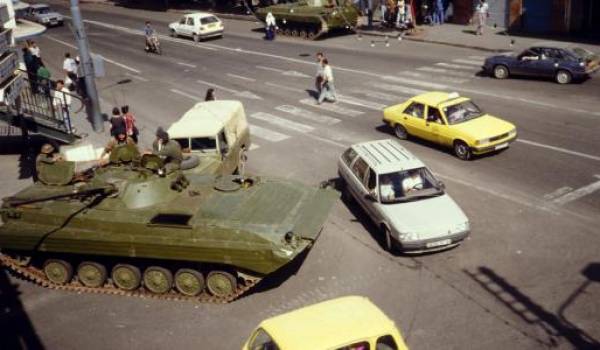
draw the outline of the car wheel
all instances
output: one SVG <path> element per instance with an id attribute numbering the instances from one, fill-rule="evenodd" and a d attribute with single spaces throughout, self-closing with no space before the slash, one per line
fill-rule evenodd
<path id="1" fill-rule="evenodd" d="M 400 139 L 404 140 L 407 139 L 408 135 L 407 130 L 400 124 L 396 124 L 394 128 L 394 132 L 396 136 Z"/>
<path id="2" fill-rule="evenodd" d="M 465 142 L 459 140 L 454 142 L 454 154 L 460 159 L 465 161 L 470 159 L 472 155 L 471 149 L 469 147 Z"/>
<path id="3" fill-rule="evenodd" d="M 568 84 L 571 82 L 572 78 L 572 77 L 571 73 L 565 70 L 560 70 L 556 73 L 556 77 L 555 78 L 557 83 L 562 84 Z"/>
<path id="4" fill-rule="evenodd" d="M 174 29 L 170 29 L 169 34 L 171 37 L 177 37 L 177 34 L 175 30 Z"/>
<path id="5" fill-rule="evenodd" d="M 503 65 L 498 65 L 494 67 L 493 73 L 495 78 L 500 79 L 505 79 L 509 77 L 509 72 L 507 67 Z"/>
<path id="6" fill-rule="evenodd" d="M 350 192 L 348 183 L 340 176 L 341 186 L 341 194 L 343 202 L 344 202 L 348 204 L 352 203 L 353 199 L 352 195 Z"/>
<path id="7" fill-rule="evenodd" d="M 200 37 L 199 35 L 194 33 L 193 36 L 193 41 L 197 43 L 200 41 Z"/>
<path id="8" fill-rule="evenodd" d="M 390 231 L 385 225 L 382 225 L 382 229 L 384 236 L 384 240 L 385 248 L 388 252 L 393 253 L 395 250 L 395 243 Z"/>

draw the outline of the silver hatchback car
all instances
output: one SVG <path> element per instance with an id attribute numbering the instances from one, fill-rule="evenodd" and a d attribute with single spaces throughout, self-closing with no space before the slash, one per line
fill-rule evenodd
<path id="1" fill-rule="evenodd" d="M 384 236 L 386 248 L 390 251 L 397 249 L 407 253 L 416 253 L 446 249 L 457 245 L 469 235 L 470 227 L 468 218 L 460 208 L 445 191 L 445 187 L 420 160 L 394 140 L 378 140 L 353 145 L 342 154 L 338 162 L 338 172 L 343 184 L 343 195 L 346 200 L 355 200 L 379 228 Z"/>

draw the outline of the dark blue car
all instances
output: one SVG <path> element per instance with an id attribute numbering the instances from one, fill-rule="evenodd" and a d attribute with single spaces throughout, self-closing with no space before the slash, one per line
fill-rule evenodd
<path id="1" fill-rule="evenodd" d="M 505 79 L 512 75 L 525 76 L 545 77 L 552 78 L 560 84 L 567 84 L 573 81 L 581 81 L 586 79 L 600 67 L 598 56 L 586 50 L 579 48 L 568 49 L 564 48 L 538 46 L 529 48 L 517 55 L 503 55 L 493 56 L 486 59 L 483 68 L 484 72 L 493 76 L 499 79 Z"/>

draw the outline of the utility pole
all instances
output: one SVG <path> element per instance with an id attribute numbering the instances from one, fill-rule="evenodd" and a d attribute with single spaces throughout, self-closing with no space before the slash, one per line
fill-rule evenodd
<path id="1" fill-rule="evenodd" d="M 101 113 L 97 89 L 96 89 L 94 69 L 87 39 L 79 6 L 79 0 L 71 0 L 71 11 L 73 28 L 78 47 L 81 64 L 82 65 L 88 99 L 86 108 L 88 116 L 92 123 L 94 131 L 99 133 L 104 131 L 104 125 Z"/>

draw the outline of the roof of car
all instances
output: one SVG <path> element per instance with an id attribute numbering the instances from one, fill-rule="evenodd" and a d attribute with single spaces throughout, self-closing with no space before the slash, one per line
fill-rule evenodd
<path id="1" fill-rule="evenodd" d="M 425 165 L 416 157 L 402 146 L 395 140 L 386 139 L 359 143 L 352 146 L 352 147 L 370 167 L 376 172 L 380 174 L 424 167 Z"/>
<path id="2" fill-rule="evenodd" d="M 452 100 L 457 100 L 459 99 L 464 100 L 468 98 L 462 97 L 455 92 L 449 92 L 431 91 L 433 92 L 428 92 L 415 96 L 410 100 L 433 106 L 438 106 L 441 104 L 448 102 Z"/>
<path id="3" fill-rule="evenodd" d="M 273 339 L 281 349 L 292 350 L 304 350 L 309 349 L 313 350 L 330 349 L 353 342 L 380 335 L 389 334 L 395 326 L 393 321 L 389 318 L 366 297 L 356 296 L 347 296 L 315 304 L 264 320 L 260 325 Z"/>
<path id="4" fill-rule="evenodd" d="M 199 18 L 212 17 L 210 16 L 216 17 L 214 14 L 206 12 L 194 12 L 196 13 L 191 13 L 184 15 L 190 17 Z"/>
<path id="5" fill-rule="evenodd" d="M 232 100 L 217 100 L 219 101 L 199 102 L 189 110 L 176 122 L 169 127 L 168 131 L 170 138 L 205 137 L 216 135 L 233 116 L 243 110 L 243 106 L 241 102 Z"/>

